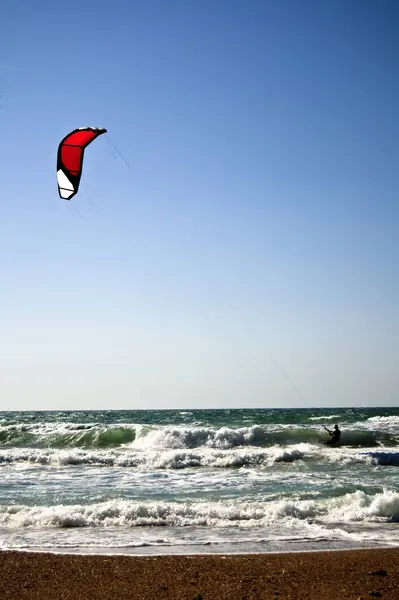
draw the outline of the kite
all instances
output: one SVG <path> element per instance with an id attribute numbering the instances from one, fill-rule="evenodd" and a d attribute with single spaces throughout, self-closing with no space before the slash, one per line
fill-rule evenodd
<path id="1" fill-rule="evenodd" d="M 101 134 L 106 133 L 106 129 L 88 127 L 84 127 L 79 129 L 76 129 L 64 137 L 60 143 L 58 148 L 57 163 L 57 175 L 58 191 L 61 198 L 68 200 L 77 194 L 81 177 L 82 171 L 84 151 L 89 144 Z"/>

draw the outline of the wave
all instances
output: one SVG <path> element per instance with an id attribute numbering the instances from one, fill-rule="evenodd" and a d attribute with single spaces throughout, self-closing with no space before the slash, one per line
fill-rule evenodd
<path id="1" fill-rule="evenodd" d="M 308 418 L 308 420 L 313 421 L 317 421 L 322 423 L 327 420 L 339 420 L 339 418 L 343 415 L 339 414 L 336 414 L 338 415 L 323 415 L 311 417 Z"/>
<path id="2" fill-rule="evenodd" d="M 299 425 L 255 425 L 237 428 L 225 427 L 218 428 L 198 425 L 162 426 L 130 424 L 106 425 L 95 423 L 76 424 L 70 423 L 41 423 L 37 424 L 11 424 L 0 426 L 0 446 L 7 447 L 56 448 L 114 448 L 130 446 L 137 450 L 160 449 L 190 449 L 203 447 L 222 449 L 231 449 L 242 446 L 270 447 L 271 446 L 304 443 L 319 444 L 326 440 L 326 434 L 317 424 Z M 374 422 L 376 426 L 360 424 L 355 424 L 343 430 L 340 446 L 372 447 L 377 446 L 399 446 L 399 423 L 386 417 L 387 421 Z"/>
<path id="3" fill-rule="evenodd" d="M 199 467 L 226 468 L 235 468 L 258 465 L 269 465 L 280 462 L 290 463 L 304 458 L 304 451 L 297 448 L 282 449 L 277 447 L 266 451 L 214 451 L 205 449 L 196 451 L 189 450 L 185 451 L 173 450 L 162 452 L 149 452 L 145 453 L 129 452 L 122 453 L 112 452 L 105 453 L 93 451 L 47 451 L 31 449 L 0 452 L 0 463 L 32 463 L 42 465 L 62 466 L 71 465 L 85 465 L 115 467 L 128 467 L 142 470 L 155 469 L 170 469 L 175 470 Z"/>
<path id="4" fill-rule="evenodd" d="M 110 427 L 102 426 L 95 424 L 63 424 L 55 425 L 43 424 L 41 425 L 11 425 L 0 427 L 0 444 L 8 446 L 57 447 L 96 447 L 119 446 L 134 441 L 136 433 L 135 427 L 121 425 Z"/>
<path id="5" fill-rule="evenodd" d="M 376 424 L 399 426 L 399 416 L 391 415 L 389 416 L 376 416 L 368 418 L 367 421 Z"/>
<path id="6" fill-rule="evenodd" d="M 336 498 L 320 500 L 289 500 L 285 499 L 251 503 L 240 501 L 179 503 L 175 502 L 145 501 L 147 502 L 117 499 L 88 505 L 60 505 L 47 507 L 35 506 L 0 506 L 0 527 L 19 528 L 50 528 L 167 526 L 180 527 L 195 526 L 222 527 L 229 526 L 254 527 L 292 523 L 299 521 L 326 523 L 353 522 L 399 522 L 399 493 L 387 490 L 374 494 L 369 494 L 359 491 Z"/>
<path id="7" fill-rule="evenodd" d="M 368 452 L 366 453 L 361 453 L 369 458 L 371 463 L 376 465 L 385 466 L 399 466 L 399 452 Z"/>
<path id="8" fill-rule="evenodd" d="M 25 463 L 57 467 L 71 465 L 103 467 L 130 468 L 142 471 L 163 470 L 177 470 L 195 468 L 208 468 L 225 469 L 251 467 L 269 468 L 280 463 L 292 463 L 298 461 L 313 463 L 322 463 L 347 465 L 368 464 L 379 466 L 399 466 L 399 453 L 393 448 L 388 448 L 383 452 L 371 450 L 365 452 L 357 449 L 334 448 L 313 444 L 301 443 L 287 446 L 277 445 L 265 448 L 238 447 L 231 449 L 219 449 L 203 447 L 192 449 L 159 449 L 139 450 L 129 447 L 122 450 L 70 449 L 13 448 L 0 450 L 0 464 Z"/>

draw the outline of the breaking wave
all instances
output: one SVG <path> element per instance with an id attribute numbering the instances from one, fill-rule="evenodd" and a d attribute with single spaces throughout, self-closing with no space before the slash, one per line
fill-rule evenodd
<path id="1" fill-rule="evenodd" d="M 333 448 L 312 444 L 302 443 L 284 446 L 277 445 L 265 448 L 238 447 L 231 449 L 217 449 L 204 447 L 192 449 L 152 449 L 136 451 L 133 447 L 122 450 L 68 449 L 13 448 L 0 450 L 0 465 L 15 463 L 27 463 L 52 466 L 80 465 L 85 466 L 132 468 L 143 471 L 163 469 L 178 470 L 192 468 L 216 468 L 225 469 L 257 466 L 267 468 L 279 463 L 292 463 L 296 461 L 336 464 L 348 465 L 361 463 L 379 466 L 399 466 L 399 453 L 392 448 L 382 452 L 370 450 L 366 452 L 358 449 L 353 449 L 349 452 L 344 448 Z"/>
<path id="2" fill-rule="evenodd" d="M 118 499 L 87 505 L 61 505 L 44 507 L 15 506 L 0 507 L 0 527 L 23 528 L 28 527 L 35 528 L 122 527 L 151 526 L 171 526 L 175 527 L 202 526 L 222 527 L 228 526 L 252 527 L 299 521 L 328 523 L 347 522 L 399 522 L 399 493 L 386 490 L 380 493 L 368 494 L 360 490 L 340 497 L 321 500 L 291 500 L 285 499 L 251 503 L 239 501 L 178 503 L 174 502 L 148 501 L 144 502 Z"/>
<path id="3" fill-rule="evenodd" d="M 316 444 L 321 443 L 327 438 L 325 433 L 318 425 L 255 425 L 237 428 L 227 427 L 214 428 L 205 426 L 160 426 L 125 424 L 111 425 L 98 424 L 45 423 L 41 424 L 9 424 L 0 426 L 0 446 L 7 447 L 56 448 L 114 448 L 130 446 L 135 449 L 147 450 L 151 448 L 176 449 L 190 449 L 203 447 L 219 449 L 230 449 L 242 446 L 268 447 L 276 445 L 307 443 Z M 381 417 L 384 421 L 373 421 L 374 427 L 354 424 L 344 429 L 341 440 L 341 445 L 362 447 L 385 446 L 399 446 L 399 421 L 397 417 Z"/>

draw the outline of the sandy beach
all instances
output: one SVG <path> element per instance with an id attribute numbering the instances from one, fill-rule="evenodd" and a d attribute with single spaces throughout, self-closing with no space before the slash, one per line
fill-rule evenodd
<path id="1" fill-rule="evenodd" d="M 66 600 L 164 600 L 235 600 L 290 599 L 301 600 L 353 600 L 377 598 L 395 600 L 399 599 L 399 548 L 391 549 L 252 555 L 160 556 L 147 557 L 71 555 L 4 551 L 0 553 L 0 597 L 9 599 Z"/>

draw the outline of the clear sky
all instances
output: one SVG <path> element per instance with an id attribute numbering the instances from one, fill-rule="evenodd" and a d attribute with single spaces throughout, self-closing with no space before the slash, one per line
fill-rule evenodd
<path id="1" fill-rule="evenodd" d="M 2 3 L 0 41 L 0 171 L 1 175 L 0 264 L 0 409 L 28 409 L 323 406 L 392 405 L 399 400 L 399 4 L 394 0 L 239 0 L 71 0 L 67 2 L 12 0 Z M 86 125 L 107 128 L 110 139 L 128 162 L 130 169 L 102 135 L 87 149 L 80 193 L 69 203 L 58 198 L 55 170 L 57 144 L 68 131 Z"/>

